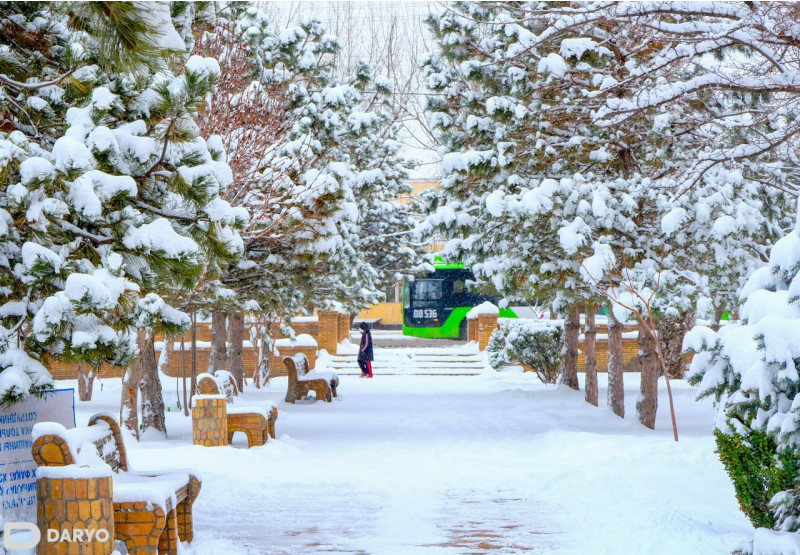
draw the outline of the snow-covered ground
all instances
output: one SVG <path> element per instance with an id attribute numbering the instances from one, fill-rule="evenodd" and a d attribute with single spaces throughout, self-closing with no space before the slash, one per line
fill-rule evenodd
<path id="1" fill-rule="evenodd" d="M 635 422 L 634 404 L 638 388 L 638 375 L 625 375 L 628 419 L 620 420 L 606 409 L 587 406 L 581 393 L 540 384 L 532 374 L 487 372 L 476 376 L 381 376 L 379 367 L 373 380 L 342 375 L 339 398 L 332 402 L 285 404 L 286 378 L 275 378 L 266 390 L 248 389 L 237 404 L 253 404 L 269 398 L 279 404 L 278 439 L 249 450 L 238 433 L 232 447 L 206 448 L 191 445 L 191 421 L 176 410 L 175 379 L 164 384 L 168 405 L 169 440 L 127 441 L 129 457 L 135 469 L 194 467 L 204 475 L 203 489 L 195 505 L 195 539 L 191 547 L 196 554 L 335 553 L 515 553 L 524 551 L 580 554 L 621 553 L 707 554 L 727 553 L 752 536 L 752 528 L 738 509 L 733 488 L 715 454 L 710 403 L 695 403 L 693 388 L 673 381 L 681 442 L 672 442 L 666 399 L 662 396 L 656 432 L 646 430 Z M 77 403 L 77 422 L 82 425 L 94 411 L 118 411 L 119 379 L 109 379 L 97 384 L 93 403 Z M 601 376 L 601 399 L 605 398 L 605 376 Z"/>

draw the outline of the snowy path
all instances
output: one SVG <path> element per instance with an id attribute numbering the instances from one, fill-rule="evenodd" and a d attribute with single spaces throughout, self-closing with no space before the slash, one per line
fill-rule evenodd
<path id="1" fill-rule="evenodd" d="M 676 383 L 681 443 L 671 442 L 667 415 L 661 412 L 656 433 L 639 427 L 632 416 L 625 421 L 582 402 L 582 393 L 543 387 L 530 374 L 490 373 L 474 376 L 378 376 L 371 381 L 343 375 L 340 398 L 331 404 L 284 404 L 285 379 L 274 379 L 266 391 L 247 391 L 241 404 L 256 404 L 265 397 L 277 401 L 281 412 L 277 425 L 279 439 L 259 448 L 243 449 L 244 437 L 237 437 L 232 447 L 208 449 L 191 445 L 190 420 L 175 412 L 168 413 L 169 441 L 146 440 L 137 446 L 128 441 L 130 459 L 136 469 L 190 466 L 201 470 L 205 484 L 196 504 L 194 552 L 199 554 L 366 553 L 730 553 L 752 530 L 739 512 L 732 488 L 714 452 L 710 406 L 694 402 L 692 389 Z M 119 380 L 108 379 L 90 407 L 78 405 L 79 423 L 98 410 L 116 410 Z M 629 414 L 633 415 L 637 376 L 626 375 Z M 174 379 L 165 385 L 167 402 L 175 409 Z"/>

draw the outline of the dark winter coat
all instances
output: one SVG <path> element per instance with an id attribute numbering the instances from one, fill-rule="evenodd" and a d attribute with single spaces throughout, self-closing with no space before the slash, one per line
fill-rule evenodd
<path id="1" fill-rule="evenodd" d="M 370 331 L 366 330 L 362 335 L 359 351 L 358 357 L 358 361 L 374 361 L 373 350 L 373 343 Z"/>

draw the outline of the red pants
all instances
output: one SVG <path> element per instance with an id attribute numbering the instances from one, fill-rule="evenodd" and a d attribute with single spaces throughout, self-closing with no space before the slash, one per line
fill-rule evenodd
<path id="1" fill-rule="evenodd" d="M 367 375 L 372 378 L 373 373 L 372 375 L 371 361 L 360 361 L 359 359 L 358 363 L 363 375 Z"/>

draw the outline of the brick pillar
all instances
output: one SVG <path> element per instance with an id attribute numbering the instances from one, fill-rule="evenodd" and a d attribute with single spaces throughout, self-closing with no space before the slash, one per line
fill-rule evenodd
<path id="1" fill-rule="evenodd" d="M 467 340 L 471 342 L 478 340 L 477 328 L 478 328 L 478 318 L 467 318 Z"/>
<path id="2" fill-rule="evenodd" d="M 323 349 L 332 354 L 336 354 L 339 341 L 339 311 L 323 311 L 318 313 L 318 336 L 317 340 L 319 349 Z"/>
<path id="3" fill-rule="evenodd" d="M 194 445 L 213 446 L 228 446 L 226 398 L 221 395 L 208 395 L 206 396 L 194 396 L 192 412 L 192 423 L 193 441 Z"/>
<path id="4" fill-rule="evenodd" d="M 40 467 L 37 482 L 37 521 L 41 536 L 41 540 L 37 547 L 37 555 L 75 554 L 80 555 L 109 555 L 114 551 L 115 541 L 113 497 L 111 476 L 95 476 L 60 478 L 48 476 L 54 468 L 53 475 L 64 475 L 65 469 L 73 476 L 90 473 L 98 468 L 83 469 L 74 464 L 66 467 Z M 79 539 L 80 530 L 85 530 L 83 535 L 84 541 L 47 541 L 57 533 L 59 539 L 66 530 L 71 539 Z M 91 540 L 86 539 L 91 532 Z"/>
<path id="5" fill-rule="evenodd" d="M 477 318 L 477 325 L 478 345 L 480 350 L 484 350 L 487 346 L 490 338 L 493 332 L 498 326 L 498 318 L 497 314 L 490 314 L 480 313 Z"/>
<path id="6" fill-rule="evenodd" d="M 349 327 L 350 321 L 349 314 L 343 313 L 339 313 L 338 324 L 339 322 L 338 331 L 338 338 L 340 342 L 346 339 L 349 339 Z"/>

